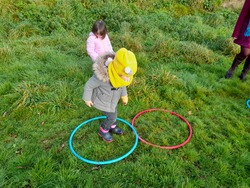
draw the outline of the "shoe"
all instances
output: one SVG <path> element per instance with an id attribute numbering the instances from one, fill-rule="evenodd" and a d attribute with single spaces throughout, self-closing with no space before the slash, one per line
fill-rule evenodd
<path id="1" fill-rule="evenodd" d="M 116 128 L 112 128 L 108 131 L 111 133 L 113 133 L 119 135 L 123 134 L 123 130 L 121 128 L 115 127 Z"/>
<path id="2" fill-rule="evenodd" d="M 112 142 L 113 140 L 113 139 L 110 133 L 108 132 L 110 131 L 104 130 L 101 126 L 100 129 L 98 133 L 99 136 L 102 137 L 105 142 Z"/>
<path id="3" fill-rule="evenodd" d="M 245 81 L 246 81 L 246 74 L 241 73 L 240 77 L 239 75 L 240 80 Z"/>
<path id="4" fill-rule="evenodd" d="M 234 70 L 233 70 L 230 68 L 226 73 L 225 78 L 228 79 L 232 77 Z"/>

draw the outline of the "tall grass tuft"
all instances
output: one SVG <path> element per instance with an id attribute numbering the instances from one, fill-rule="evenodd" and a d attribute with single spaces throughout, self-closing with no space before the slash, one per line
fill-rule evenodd
<path id="1" fill-rule="evenodd" d="M 186 42 L 179 42 L 176 46 L 179 52 L 180 53 L 174 54 L 177 56 L 186 61 L 187 60 L 193 64 L 199 64 L 206 63 L 210 64 L 214 62 L 215 60 L 215 58 L 213 54 L 213 51 L 210 50 L 193 42 L 188 42 L 184 41 Z"/>
<path id="2" fill-rule="evenodd" d="M 6 45 L 2 46 L 4 47 L 0 47 L 0 59 L 2 66 L 4 66 L 3 64 L 4 62 L 8 62 L 10 61 L 13 54 L 12 55 L 12 50 L 10 46 Z"/>

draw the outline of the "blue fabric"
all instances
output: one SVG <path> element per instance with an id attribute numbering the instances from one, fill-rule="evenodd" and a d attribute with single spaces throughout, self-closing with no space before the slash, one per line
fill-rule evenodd
<path id="1" fill-rule="evenodd" d="M 244 34 L 245 37 L 249 37 L 250 35 L 250 19 L 246 30 Z"/>

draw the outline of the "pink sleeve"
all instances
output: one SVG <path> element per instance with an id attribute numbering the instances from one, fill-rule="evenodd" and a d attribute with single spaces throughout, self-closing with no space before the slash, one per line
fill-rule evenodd
<path id="1" fill-rule="evenodd" d="M 108 35 L 106 36 L 108 40 L 107 39 L 108 43 L 108 49 L 111 51 L 109 52 L 113 52 L 113 49 L 109 38 Z"/>
<path id="2" fill-rule="evenodd" d="M 95 61 L 98 55 L 95 51 L 95 40 L 94 36 L 89 36 L 89 38 L 87 40 L 87 45 L 86 47 L 88 55 L 90 56 L 93 62 Z"/>

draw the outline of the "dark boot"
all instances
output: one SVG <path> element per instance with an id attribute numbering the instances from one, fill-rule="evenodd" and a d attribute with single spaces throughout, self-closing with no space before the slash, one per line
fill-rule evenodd
<path id="1" fill-rule="evenodd" d="M 236 55 L 232 64 L 230 68 L 227 72 L 225 76 L 225 78 L 231 78 L 234 72 L 234 71 L 237 67 L 237 66 L 245 59 L 237 56 L 239 55 Z"/>
<path id="2" fill-rule="evenodd" d="M 112 133 L 119 134 L 117 135 L 123 134 L 123 130 L 122 129 L 117 127 L 115 123 L 114 125 L 112 125 L 110 130 L 108 131 Z"/>
<path id="3" fill-rule="evenodd" d="M 100 137 L 102 137 L 104 141 L 108 142 L 112 142 L 113 140 L 113 139 L 110 133 L 109 134 L 109 130 L 106 130 L 101 127 L 100 128 L 100 129 L 98 133 Z"/>
<path id="4" fill-rule="evenodd" d="M 243 81 L 247 80 L 246 79 L 246 76 L 248 72 L 250 69 L 250 57 L 247 58 L 242 71 L 240 76 L 238 77 Z"/>

